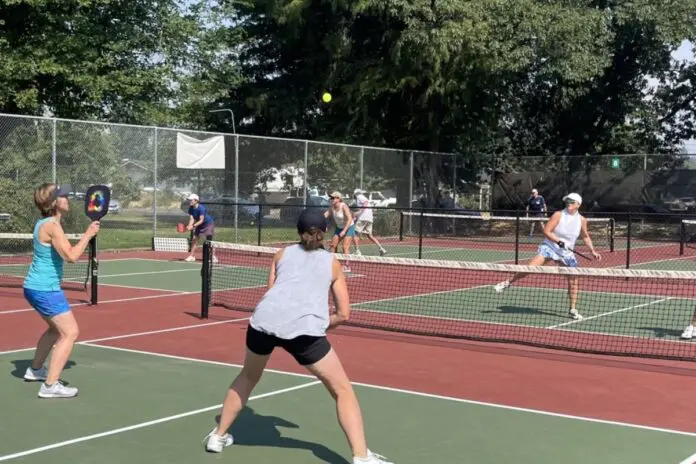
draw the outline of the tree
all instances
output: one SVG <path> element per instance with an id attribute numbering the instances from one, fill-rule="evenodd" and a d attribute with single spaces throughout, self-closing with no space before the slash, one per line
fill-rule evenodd
<path id="1" fill-rule="evenodd" d="M 172 85 L 178 68 L 187 55 L 187 48 L 192 45 L 199 28 L 197 18 L 192 14 L 182 14 L 178 1 L 168 0 L 154 2 L 143 0 L 27 0 L 17 1 L 1 0 L 0 5 L 0 112 L 38 114 L 47 110 L 60 117 L 97 119 L 125 122 L 134 122 L 152 119 L 164 108 L 176 92 Z"/>

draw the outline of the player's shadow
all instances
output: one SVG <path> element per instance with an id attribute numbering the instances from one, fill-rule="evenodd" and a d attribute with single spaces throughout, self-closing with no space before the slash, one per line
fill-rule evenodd
<path id="1" fill-rule="evenodd" d="M 495 310 L 482 310 L 481 313 L 511 314 L 534 315 L 545 315 L 557 317 L 560 313 L 556 311 L 547 311 L 536 308 L 525 307 L 511 306 L 500 306 Z"/>
<path id="2" fill-rule="evenodd" d="M 31 359 L 17 359 L 10 362 L 14 365 L 14 369 L 11 373 L 11 375 L 17 378 L 23 379 L 25 373 L 27 368 L 31 365 Z M 75 361 L 69 360 L 66 364 L 64 369 L 67 370 L 76 365 Z"/>
<path id="3" fill-rule="evenodd" d="M 636 327 L 636 330 L 641 330 L 652 331 L 654 337 L 659 339 L 666 338 L 670 339 L 675 338 L 680 338 L 683 329 L 677 330 L 679 329 L 671 329 L 659 327 Z"/>
<path id="4" fill-rule="evenodd" d="M 297 424 L 275 416 L 267 416 L 256 413 L 253 409 L 247 406 L 242 411 L 230 430 L 234 438 L 234 446 L 262 446 L 304 450 L 312 452 L 322 462 L 333 464 L 351 464 L 345 458 L 320 443 L 311 442 L 283 436 L 277 427 L 300 428 Z M 216 423 L 219 423 L 219 414 L 216 418 Z"/>

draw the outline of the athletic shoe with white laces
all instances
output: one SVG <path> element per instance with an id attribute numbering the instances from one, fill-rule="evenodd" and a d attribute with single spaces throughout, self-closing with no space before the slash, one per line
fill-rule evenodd
<path id="1" fill-rule="evenodd" d="M 495 285 L 494 290 L 495 288 L 496 293 L 501 293 L 511 285 L 509 281 L 506 280 Z"/>
<path id="2" fill-rule="evenodd" d="M 47 370 L 44 366 L 38 369 L 33 369 L 30 365 L 26 370 L 24 375 L 24 379 L 28 381 L 42 381 L 46 380 L 47 376 Z"/>
<path id="3" fill-rule="evenodd" d="M 55 384 L 49 386 L 44 381 L 41 385 L 38 395 L 41 398 L 69 398 L 77 396 L 78 392 L 78 389 L 74 387 L 69 387 L 65 385 L 59 380 Z"/>
<path id="4" fill-rule="evenodd" d="M 583 318 L 583 316 L 575 309 L 571 309 L 573 308 L 569 309 L 569 317 L 570 317 L 575 320 L 582 320 Z"/>
<path id="5" fill-rule="evenodd" d="M 221 453 L 225 447 L 231 446 L 234 442 L 232 434 L 227 433 L 221 437 L 215 434 L 216 427 L 205 437 L 206 443 L 206 449 L 208 452 Z"/>
<path id="6" fill-rule="evenodd" d="M 189 256 L 183 261 L 188 262 L 195 262 L 196 260 L 197 259 L 193 256 Z"/>
<path id="7" fill-rule="evenodd" d="M 353 464 L 395 464 L 386 460 L 386 457 L 380 455 L 372 452 L 373 451 L 368 450 L 368 456 L 365 458 L 353 457 Z"/>
<path id="8" fill-rule="evenodd" d="M 683 339 L 690 339 L 694 337 L 696 329 L 694 325 L 690 325 L 685 328 L 685 329 L 681 335 L 682 340 Z"/>

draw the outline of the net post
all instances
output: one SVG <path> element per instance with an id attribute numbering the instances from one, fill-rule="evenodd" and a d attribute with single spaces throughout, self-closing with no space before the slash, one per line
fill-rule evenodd
<path id="1" fill-rule="evenodd" d="M 418 259 L 422 259 L 422 249 L 423 237 L 424 217 L 424 213 L 422 209 L 421 209 L 420 213 L 419 228 L 419 236 L 418 255 Z"/>
<path id="2" fill-rule="evenodd" d="M 203 246 L 203 259 L 201 271 L 202 288 L 201 299 L 201 319 L 207 319 L 209 314 L 210 292 L 210 276 L 211 272 L 210 268 L 211 258 L 211 244 L 207 240 Z"/>
<path id="3" fill-rule="evenodd" d="M 399 241 L 403 241 L 404 239 L 404 221 L 405 223 L 404 217 L 404 213 L 403 211 L 399 211 L 400 217 L 399 236 Z"/>
<path id="4" fill-rule="evenodd" d="M 262 241 L 262 225 L 263 211 L 262 209 L 263 207 L 261 203 L 259 203 L 258 206 L 259 207 L 258 214 L 259 215 L 257 225 L 257 245 L 261 247 Z"/>
<path id="5" fill-rule="evenodd" d="M 90 301 L 92 305 L 96 305 L 98 302 L 98 268 L 97 245 L 97 240 L 96 235 L 90 239 L 89 245 L 89 249 L 88 258 L 90 261 L 90 286 L 91 292 Z"/>
<path id="6" fill-rule="evenodd" d="M 610 228 L 609 233 L 610 235 L 609 240 L 609 244 L 610 252 L 614 252 L 615 250 L 615 220 L 612 216 L 610 219 Z"/>
<path id="7" fill-rule="evenodd" d="M 628 213 L 628 224 L 627 228 L 626 249 L 626 269 L 630 269 L 630 256 L 631 246 L 632 224 L 632 218 L 631 213 Z"/>
<path id="8" fill-rule="evenodd" d="M 679 255 L 682 256 L 684 255 L 685 242 L 686 238 L 686 226 L 684 222 L 683 215 L 682 218 L 680 222 L 680 240 Z"/>
<path id="9" fill-rule="evenodd" d="M 520 212 L 516 210 L 515 227 L 515 257 L 514 262 L 515 264 L 519 264 L 519 248 L 520 242 L 519 238 L 520 232 Z"/>

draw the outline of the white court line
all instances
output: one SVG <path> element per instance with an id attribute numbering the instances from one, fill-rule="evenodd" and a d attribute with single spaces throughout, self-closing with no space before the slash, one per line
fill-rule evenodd
<path id="1" fill-rule="evenodd" d="M 567 322 L 546 327 L 546 329 L 553 329 L 570 325 L 577 323 L 580 323 L 599 318 L 635 309 L 648 306 L 670 300 L 675 299 L 672 297 L 667 297 L 658 300 L 654 300 L 649 302 L 631 306 L 615 310 L 602 313 L 592 316 L 584 318 L 581 320 L 575 320 Z"/>
<path id="2" fill-rule="evenodd" d="M 696 464 L 696 453 L 693 454 L 684 460 L 679 463 L 680 464 Z"/>
<path id="3" fill-rule="evenodd" d="M 88 340 L 74 343 L 77 345 L 89 345 L 92 343 L 107 341 L 130 338 L 141 336 L 172 332 L 183 330 L 220 325 L 244 321 L 250 319 L 250 315 L 249 317 L 239 318 L 198 324 L 194 324 L 163 329 L 158 329 L 150 331 L 119 335 Z M 0 352 L 0 355 L 2 355 L 32 350 L 36 347 L 30 347 L 26 348 L 18 349 Z"/>
<path id="4" fill-rule="evenodd" d="M 16 453 L 0 456 L 0 461 L 8 461 L 14 459 L 84 442 L 152 426 L 203 413 L 216 410 L 222 407 L 222 403 L 186 412 L 132 425 L 81 437 L 31 449 Z M 318 380 L 310 382 L 249 397 L 249 401 L 265 398 L 295 391 L 320 384 L 322 383 Z"/>
<path id="5" fill-rule="evenodd" d="M 623 427 L 641 430 L 658 432 L 692 437 L 696 437 L 696 432 L 689 432 L 672 429 L 648 426 L 624 422 L 599 419 L 589 417 L 557 413 L 541 410 L 473 400 L 455 397 L 433 394 L 411 390 L 359 382 L 351 382 L 354 385 L 372 389 L 421 397 L 449 401 L 466 404 L 489 407 L 511 411 L 523 412 L 545 416 Z M 165 358 L 181 360 L 227 367 L 242 368 L 241 364 L 221 362 L 189 357 L 185 357 L 153 352 L 103 345 L 91 344 L 87 346 Z M 265 371 L 273 373 L 297 377 L 316 378 L 310 375 L 267 368 Z"/>
<path id="6" fill-rule="evenodd" d="M 194 293 L 200 293 L 200 290 L 196 292 L 184 291 L 168 289 L 152 287 L 148 286 L 140 287 L 142 286 L 135 286 L 116 284 L 109 284 L 100 282 L 98 286 L 111 287 L 117 287 L 126 289 L 147 290 L 155 291 L 170 292 L 173 294 L 178 294 L 178 295 Z"/>

